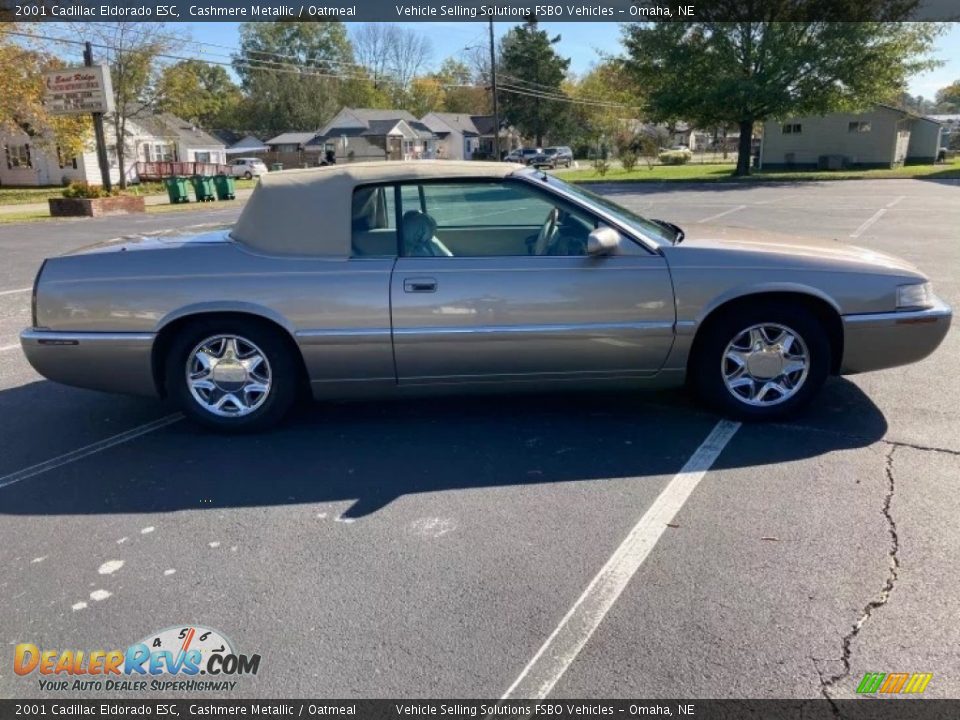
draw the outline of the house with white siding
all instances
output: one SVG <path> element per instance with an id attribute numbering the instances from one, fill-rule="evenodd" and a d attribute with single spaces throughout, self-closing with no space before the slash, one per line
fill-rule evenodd
<path id="1" fill-rule="evenodd" d="M 493 159 L 495 144 L 495 124 L 493 115 L 473 115 L 462 113 L 433 112 L 424 116 L 420 121 L 438 137 L 437 156 L 442 159 L 463 160 L 479 157 Z M 500 153 L 505 154 L 521 144 L 520 134 L 512 128 L 500 128 Z"/>
<path id="2" fill-rule="evenodd" d="M 168 113 L 146 112 L 127 119 L 125 135 L 125 167 L 122 171 L 128 182 L 138 183 L 143 163 L 164 162 L 226 164 L 225 144 L 192 124 Z M 92 136 L 88 141 L 84 152 L 74 157 L 65 157 L 55 144 L 22 132 L 0 135 L 4 155 L 0 159 L 0 186 L 37 186 L 66 184 L 72 182 L 86 182 L 92 185 L 101 185 L 101 175 Z M 104 122 L 111 182 L 118 183 L 122 174 L 116 151 L 114 126 L 109 117 Z"/>
<path id="3" fill-rule="evenodd" d="M 791 117 L 767 121 L 764 126 L 760 157 L 763 169 L 799 169 L 808 168 L 839 169 L 845 167 L 872 168 L 892 168 L 908 163 L 918 164 L 935 162 L 941 141 L 942 126 L 937 122 L 888 105 L 878 104 L 865 112 L 855 113 L 836 112 L 820 116 Z"/>

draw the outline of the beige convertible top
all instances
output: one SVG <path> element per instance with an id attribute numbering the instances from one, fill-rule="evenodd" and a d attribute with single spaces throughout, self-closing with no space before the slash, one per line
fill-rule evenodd
<path id="1" fill-rule="evenodd" d="M 466 178 L 501 179 L 524 167 L 512 163 L 434 160 L 365 162 L 271 173 L 262 177 L 247 203 L 231 233 L 233 239 L 254 249 L 270 254 L 345 257 L 350 253 L 352 219 L 352 192 L 357 185 L 424 179 Z"/>

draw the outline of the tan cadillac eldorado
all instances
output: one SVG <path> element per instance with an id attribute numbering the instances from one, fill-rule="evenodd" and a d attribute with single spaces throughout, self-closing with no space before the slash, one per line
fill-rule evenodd
<path id="1" fill-rule="evenodd" d="M 790 238 L 733 229 L 688 235 L 671 223 L 645 219 L 598 196 L 532 169 L 503 163 L 423 161 L 367 163 L 265 175 L 233 228 L 188 237 L 162 237 L 107 244 L 45 261 L 35 280 L 32 327 L 21 334 L 22 348 L 35 370 L 55 381 L 100 390 L 173 397 L 192 418 L 219 429 L 263 429 L 279 420 L 300 394 L 325 399 L 444 389 L 536 389 L 679 385 L 687 378 L 703 400 L 726 415 L 752 420 L 786 416 L 811 400 L 829 374 L 856 373 L 916 362 L 936 349 L 948 330 L 952 315 L 920 271 L 895 257 L 830 241 Z"/>

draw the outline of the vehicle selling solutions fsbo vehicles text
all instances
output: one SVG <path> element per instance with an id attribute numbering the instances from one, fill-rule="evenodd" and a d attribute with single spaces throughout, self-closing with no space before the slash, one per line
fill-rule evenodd
<path id="1" fill-rule="evenodd" d="M 394 5 L 397 15 L 403 17 L 453 17 L 466 18 L 489 17 L 511 17 L 520 18 L 532 15 L 540 17 L 596 17 L 613 16 L 615 11 L 611 8 L 582 5 L 538 5 L 526 7 L 509 7 L 487 6 L 474 7 L 455 5 Z"/>

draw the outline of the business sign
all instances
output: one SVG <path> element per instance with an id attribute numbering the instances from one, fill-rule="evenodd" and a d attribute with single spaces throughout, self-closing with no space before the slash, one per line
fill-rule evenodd
<path id="1" fill-rule="evenodd" d="M 96 113 L 111 113 L 114 109 L 114 101 L 109 67 L 105 65 L 98 65 L 89 67 L 84 66 L 47 72 L 45 76 L 45 106 L 52 115 L 62 115 Z"/>

